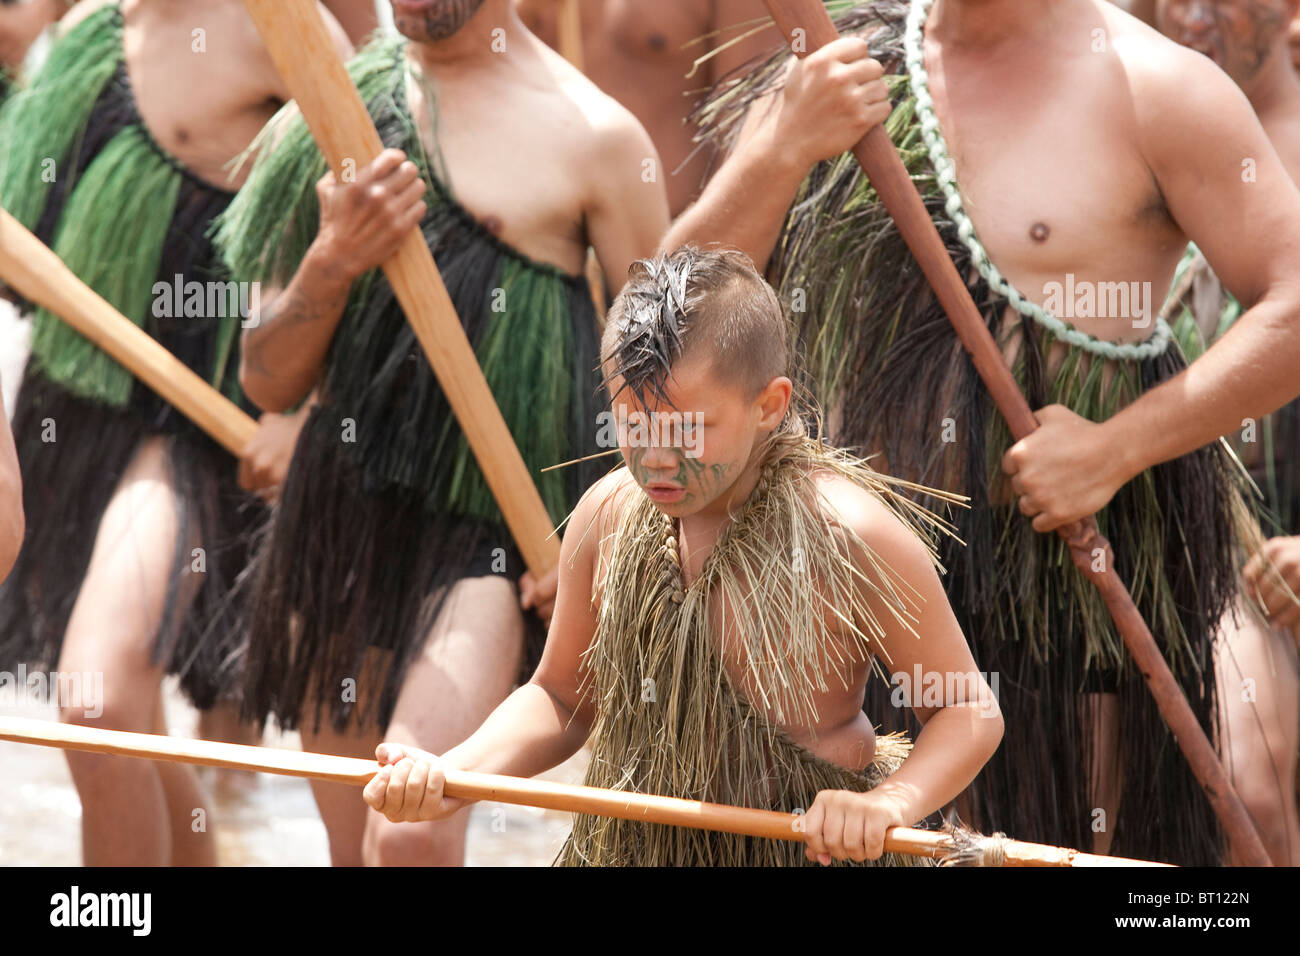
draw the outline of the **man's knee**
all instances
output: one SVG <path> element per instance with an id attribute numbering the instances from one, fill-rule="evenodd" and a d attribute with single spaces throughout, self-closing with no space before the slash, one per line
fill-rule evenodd
<path id="1" fill-rule="evenodd" d="M 409 823 L 392 823 L 375 812 L 368 821 L 363 847 L 365 863 L 371 866 L 458 866 L 463 864 L 465 823 L 457 819 L 437 822 Z"/>

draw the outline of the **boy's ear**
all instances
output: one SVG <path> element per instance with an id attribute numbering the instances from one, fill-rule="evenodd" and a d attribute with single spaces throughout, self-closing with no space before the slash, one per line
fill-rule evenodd
<path id="1" fill-rule="evenodd" d="M 788 377 L 779 376 L 772 379 L 762 390 L 755 401 L 755 407 L 759 413 L 758 427 L 767 430 L 775 430 L 784 418 L 792 396 L 792 382 Z"/>

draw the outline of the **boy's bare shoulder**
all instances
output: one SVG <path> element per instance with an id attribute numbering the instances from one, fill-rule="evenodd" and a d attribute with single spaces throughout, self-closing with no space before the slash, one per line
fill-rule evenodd
<path id="1" fill-rule="evenodd" d="M 594 483 L 583 495 L 568 520 L 565 532 L 565 550 L 573 556 L 594 556 L 595 550 L 614 529 L 625 512 L 637 499 L 639 488 L 627 469 L 621 467 L 612 471 Z M 574 542 L 570 549 L 570 539 Z"/>
<path id="2" fill-rule="evenodd" d="M 826 511 L 829 518 L 851 532 L 880 557 L 891 562 L 901 560 L 906 564 L 922 559 L 927 566 L 930 562 L 926 545 L 913 529 L 895 514 L 891 508 L 875 494 L 844 476 L 827 471 L 817 473 L 814 477 L 819 494 L 819 502 Z"/>

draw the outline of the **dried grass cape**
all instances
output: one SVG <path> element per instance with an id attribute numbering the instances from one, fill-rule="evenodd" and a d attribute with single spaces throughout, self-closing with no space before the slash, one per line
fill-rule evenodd
<path id="1" fill-rule="evenodd" d="M 1089 787 L 1090 724 L 1081 718 L 1080 691 L 1109 688 L 1118 692 L 1124 775 L 1120 819 L 1107 822 L 1118 855 L 1188 864 L 1216 865 L 1223 856 L 1217 820 L 1134 668 L 1097 592 L 1075 569 L 1060 538 L 1036 533 L 1011 501 L 999 465 L 1011 437 L 902 237 L 850 154 L 814 167 L 788 215 L 769 270 L 783 296 L 806 295 L 802 337 L 822 406 L 844 409 L 836 443 L 883 454 L 884 468 L 897 477 L 968 494 L 973 505 L 956 520 L 960 540 L 940 544 L 948 594 L 981 670 L 998 673 L 1006 731 L 1002 745 L 969 790 L 976 829 L 1009 831 L 1026 840 L 1081 847 L 1092 841 L 1094 816 Z M 1216 444 L 1147 471 L 1123 487 L 1098 517 L 1099 528 L 1116 543 L 1116 565 L 1207 734 L 1213 735 L 1215 685 L 1211 631 L 1236 594 L 1241 518 L 1250 483 L 1227 449 Z M 949 250 L 996 339 L 1021 345 L 1013 371 L 1032 408 L 1059 402 L 1091 420 L 1103 420 L 1187 364 L 1176 346 L 1151 359 L 1102 363 L 1074 346 L 1053 372 L 1046 361 L 1055 340 L 1027 317 L 1004 325 L 1008 302 L 979 277 L 948 213 L 917 122 L 902 47 L 908 4 L 881 0 L 869 5 L 832 4 L 841 33 L 863 36 L 886 71 L 895 109 L 885 125 Z M 697 112 L 703 138 L 725 149 L 751 101 L 780 85 L 787 52 L 783 47 L 765 61 L 722 80 Z"/>
<path id="2" fill-rule="evenodd" d="M 68 620 L 89 563 L 101 515 L 142 439 L 163 435 L 180 502 L 173 577 L 154 647 L 154 660 L 181 677 L 182 687 L 199 707 L 209 706 L 221 692 L 221 669 L 237 643 L 237 610 L 230 595 L 234 580 L 247 561 L 248 538 L 266 512 L 236 486 L 236 465 L 231 456 L 100 349 L 44 309 L 34 309 L 31 353 L 14 411 L 13 426 L 22 472 L 28 533 L 16 566 L 0 592 L 0 669 L 20 663 L 49 668 L 57 662 Z M 42 69 L 8 100 L 0 114 L 0 195 L 5 208 L 58 254 L 81 279 L 205 379 L 237 402 L 242 400 L 237 381 L 240 316 L 233 306 L 220 315 L 154 316 L 154 284 L 225 279 L 206 232 L 234 194 L 199 179 L 156 143 L 137 109 L 124 65 L 121 9 L 113 3 L 89 16 L 54 44 Z M 205 548 L 205 566 L 197 582 L 190 577 L 193 547 Z M 184 607 L 181 587 L 198 587 L 192 606 Z"/>
<path id="3" fill-rule="evenodd" d="M 777 724 L 810 726 L 817 717 L 813 693 L 847 677 L 849 667 L 866 663 L 886 628 L 910 630 L 922 605 L 912 588 L 830 511 L 815 483 L 816 474 L 829 472 L 852 481 L 879 500 L 924 540 L 933 557 L 931 535 L 945 524 L 896 490 L 896 482 L 809 437 L 797 426 L 773 437 L 756 490 L 720 536 L 697 579 L 684 588 L 673 524 L 634 484 L 618 491 L 584 533 L 602 535 L 601 562 L 597 575 L 598 624 L 585 658 L 584 692 L 591 695 L 597 712 L 586 784 L 789 812 L 807 809 L 821 789 L 870 790 L 900 766 L 912 746 L 902 734 L 879 737 L 874 761 L 860 772 L 835 766 L 795 743 Z M 556 863 L 564 865 L 808 865 L 802 844 L 579 814 Z M 743 666 L 743 695 L 722 665 L 721 653 Z M 887 604 L 893 621 L 879 621 L 864 597 L 869 592 Z M 926 865 L 930 862 L 889 854 L 873 865 Z M 846 546 L 851 542 L 869 556 L 862 568 Z M 776 721 L 770 720 L 748 700 L 761 701 Z"/>
<path id="4" fill-rule="evenodd" d="M 247 716 L 257 720 L 273 713 L 286 727 L 323 719 L 326 707 L 308 707 L 308 700 L 324 701 L 337 728 L 352 718 L 387 726 L 408 664 L 422 647 L 450 586 L 463 577 L 503 572 L 513 579 L 524 570 L 486 482 L 385 276 L 375 269 L 354 283 L 327 356 L 319 404 L 305 423 L 269 536 L 255 561 L 249 645 L 241 663 Z M 479 364 L 554 522 L 564 517 L 603 467 L 599 461 L 541 475 L 540 468 L 596 452 L 597 413 L 605 404 L 599 385 L 596 314 L 585 278 L 530 259 L 499 240 L 457 202 L 436 154 L 425 150 L 408 104 L 406 40 L 380 35 L 349 62 L 349 70 L 386 146 L 400 148 L 419 166 L 427 186 L 423 231 Z M 217 238 L 233 276 L 286 286 L 316 234 L 320 214 L 314 186 L 327 166 L 301 118 L 294 115 L 273 148 L 260 154 L 243 189 L 220 222 Z M 529 614 L 529 649 L 535 660 L 545 636 L 539 621 Z M 344 700 L 339 688 L 354 679 L 371 706 Z M 390 663 L 365 667 L 370 646 L 393 651 Z M 437 131 L 432 88 L 424 87 L 430 129 Z M 266 137 L 284 117 L 283 112 L 266 127 Z"/>

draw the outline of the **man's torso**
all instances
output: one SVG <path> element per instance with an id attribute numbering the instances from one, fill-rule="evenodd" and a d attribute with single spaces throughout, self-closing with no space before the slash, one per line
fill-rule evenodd
<path id="1" fill-rule="evenodd" d="M 1152 334 L 1152 320 L 1187 241 L 1165 206 L 1158 184 L 1143 155 L 1133 94 L 1125 74 L 1125 56 L 1141 55 L 1141 46 L 1153 41 L 1136 22 L 1082 2 L 1069 7 L 1038 42 L 1011 43 L 984 56 L 973 51 L 944 50 L 927 36 L 926 60 L 937 116 L 955 166 L 964 205 L 993 264 L 1029 300 L 1044 306 L 1053 290 L 1070 306 L 1054 309 L 1058 317 L 1099 338 L 1138 342 Z M 1112 283 L 1129 284 L 1130 295 L 1111 296 Z M 1099 314 L 1085 315 L 1089 291 Z"/>
<path id="2" fill-rule="evenodd" d="M 659 0 L 651 4 L 641 0 L 580 0 L 584 72 L 598 86 L 628 108 L 647 129 L 665 167 L 659 171 L 668 190 L 671 209 L 677 215 L 698 193 L 706 162 L 702 155 L 677 169 L 693 150 L 693 129 L 683 121 L 693 101 L 690 95 L 707 85 L 707 74 L 687 79 L 695 59 L 709 51 L 709 42 L 686 45 L 705 36 L 712 28 L 712 4 L 706 0 Z M 520 16 L 531 30 L 553 47 L 559 46 L 558 22 L 561 5 L 554 0 L 515 0 Z"/>
<path id="3" fill-rule="evenodd" d="M 155 3 L 128 0 L 123 4 L 125 64 L 138 110 L 155 141 L 202 180 L 225 189 L 235 189 L 240 180 L 230 180 L 229 163 L 244 150 L 281 104 L 275 92 L 279 85 L 273 67 L 252 23 L 239 0 L 196 0 L 187 4 Z"/>
<path id="4" fill-rule="evenodd" d="M 521 253 L 572 275 L 582 272 L 588 243 L 584 219 L 590 199 L 590 183 L 582 170 L 600 160 L 591 128 L 612 105 L 574 70 L 532 36 L 507 36 L 507 54 L 464 67 L 438 67 L 432 75 L 436 103 L 436 147 L 446 169 L 452 194 L 489 231 Z M 409 81 L 406 92 L 426 146 L 435 142 L 435 135 L 424 122 L 423 95 L 415 81 Z"/>

